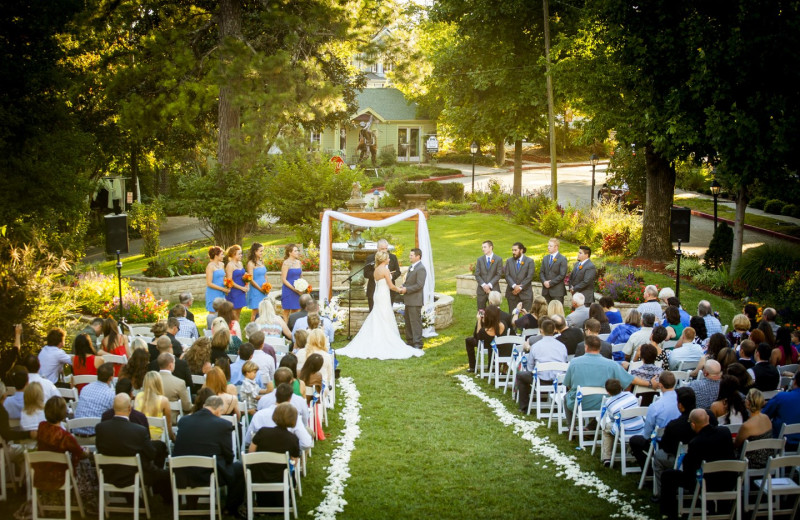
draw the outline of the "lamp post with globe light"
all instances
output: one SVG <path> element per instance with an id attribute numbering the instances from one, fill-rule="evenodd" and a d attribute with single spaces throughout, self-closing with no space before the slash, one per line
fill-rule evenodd
<path id="1" fill-rule="evenodd" d="M 470 150 L 472 157 L 472 183 L 471 190 L 473 194 L 475 190 L 475 163 L 476 155 L 478 151 L 478 145 L 476 141 L 473 141 L 470 146 Z"/>

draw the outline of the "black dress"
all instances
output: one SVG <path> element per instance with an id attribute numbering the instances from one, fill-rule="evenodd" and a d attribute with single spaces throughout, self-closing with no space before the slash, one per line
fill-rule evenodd
<path id="1" fill-rule="evenodd" d="M 267 452 L 282 453 L 289 452 L 290 457 L 300 457 L 299 441 L 296 435 L 284 428 L 278 427 L 266 427 L 258 430 L 251 442 L 257 446 L 257 452 Z M 252 467 L 252 474 L 254 482 L 262 483 L 267 482 L 281 482 L 283 478 L 283 471 L 286 465 L 270 464 L 259 464 Z M 275 492 L 257 493 L 257 500 L 260 507 L 277 507 L 282 506 L 282 494 Z"/>

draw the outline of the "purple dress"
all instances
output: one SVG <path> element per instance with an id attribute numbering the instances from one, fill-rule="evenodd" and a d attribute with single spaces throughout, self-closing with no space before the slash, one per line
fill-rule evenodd
<path id="1" fill-rule="evenodd" d="M 226 296 L 226 300 L 232 303 L 235 309 L 240 309 L 246 306 L 246 296 L 245 292 L 237 288 L 233 287 Z M 235 284 L 242 286 L 246 286 L 242 278 L 246 271 L 243 267 L 242 269 L 235 269 L 232 273 L 232 278 Z"/>
<path id="2" fill-rule="evenodd" d="M 282 285 L 281 302 L 282 309 L 300 309 L 299 299 L 299 295 L 284 285 Z M 290 285 L 293 285 L 296 280 L 302 277 L 302 268 L 290 268 L 287 273 L 287 280 Z"/>

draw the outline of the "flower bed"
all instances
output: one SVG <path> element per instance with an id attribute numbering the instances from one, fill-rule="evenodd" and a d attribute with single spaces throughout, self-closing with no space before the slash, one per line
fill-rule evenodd
<path id="1" fill-rule="evenodd" d="M 637 304 L 644 302 L 643 292 L 646 285 L 642 277 L 637 277 L 632 271 L 624 277 L 608 274 L 600 277 L 596 282 L 596 291 L 605 296 L 609 296 L 615 301 Z"/>

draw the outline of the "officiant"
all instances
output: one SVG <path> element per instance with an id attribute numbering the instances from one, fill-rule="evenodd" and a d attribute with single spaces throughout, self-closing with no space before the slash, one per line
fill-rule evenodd
<path id="1" fill-rule="evenodd" d="M 374 272 L 375 266 L 375 254 L 371 254 L 366 259 L 366 266 L 364 269 L 364 276 L 367 281 L 366 293 L 370 312 L 373 308 L 373 299 L 375 288 Z M 395 254 L 389 252 L 389 245 L 388 241 L 384 239 L 380 239 L 377 243 L 377 251 L 385 251 L 389 253 L 389 262 L 388 267 L 391 273 L 392 282 L 395 283 L 400 276 L 400 268 L 398 260 Z M 392 301 L 394 304 L 397 294 L 395 292 L 391 292 Z"/>

